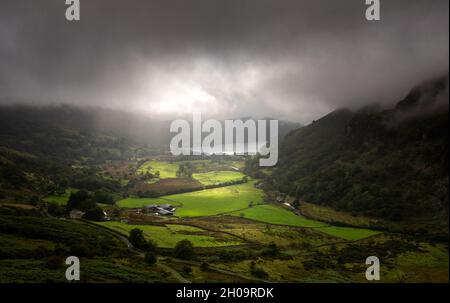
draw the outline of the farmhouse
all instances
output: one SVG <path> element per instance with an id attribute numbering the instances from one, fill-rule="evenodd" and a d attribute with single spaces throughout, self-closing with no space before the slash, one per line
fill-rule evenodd
<path id="1" fill-rule="evenodd" d="M 172 205 L 168 204 L 161 204 L 163 205 L 159 205 L 159 208 L 169 211 L 173 212 L 175 209 Z"/>
<path id="2" fill-rule="evenodd" d="M 156 214 L 165 216 L 169 216 L 174 214 L 175 209 L 172 205 L 168 204 L 163 204 L 159 205 L 146 205 L 143 209 L 147 212 L 152 212 Z"/>
<path id="3" fill-rule="evenodd" d="M 146 211 L 157 211 L 159 209 L 158 205 L 147 205 L 144 207 Z"/>
<path id="4" fill-rule="evenodd" d="M 69 217 L 72 219 L 78 219 L 82 218 L 85 213 L 81 211 L 76 209 L 72 209 L 70 212 Z"/>
<path id="5" fill-rule="evenodd" d="M 157 214 L 165 216 L 169 216 L 173 215 L 173 212 L 163 209 L 159 209 L 157 212 Z"/>

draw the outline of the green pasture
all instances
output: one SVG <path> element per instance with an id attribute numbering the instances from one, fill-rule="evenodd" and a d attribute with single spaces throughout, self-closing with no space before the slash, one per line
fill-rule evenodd
<path id="1" fill-rule="evenodd" d="M 142 230 L 146 239 L 152 239 L 159 247 L 166 248 L 173 248 L 181 240 L 186 239 L 192 242 L 195 247 L 218 247 L 236 245 L 242 244 L 240 242 L 234 241 L 228 241 L 224 239 L 218 239 L 212 236 L 201 234 L 192 234 L 195 233 L 204 233 L 205 231 L 199 228 L 180 225 L 175 226 L 173 225 L 162 226 L 146 225 L 135 225 L 113 221 L 107 222 L 98 222 L 98 224 L 117 231 L 127 236 L 132 229 L 137 228 Z"/>
<path id="2" fill-rule="evenodd" d="M 158 204 L 167 203 L 172 204 L 178 207 L 175 213 L 176 216 L 182 217 L 211 216 L 223 213 L 231 212 L 247 208 L 252 201 L 254 205 L 263 203 L 263 192 L 254 187 L 254 181 L 236 185 L 204 190 L 180 194 L 170 195 L 159 198 L 146 198 L 142 199 L 136 198 L 129 198 L 119 201 L 118 206 L 126 208 L 135 208 L 142 207 L 149 204 Z"/>
<path id="3" fill-rule="evenodd" d="M 239 173 L 236 171 L 226 171 L 231 170 L 242 169 L 244 165 L 244 161 L 225 160 L 215 161 L 206 159 L 204 160 L 180 161 L 169 162 L 152 160 L 146 162 L 139 167 L 138 174 L 144 174 L 148 172 L 153 174 L 159 171 L 160 175 L 160 178 L 176 178 L 176 173 L 179 169 L 179 165 L 189 163 L 191 164 L 195 171 L 200 172 L 197 177 L 206 179 L 208 178 L 214 181 L 213 177 L 225 180 L 233 180 L 238 176 L 232 173 Z M 202 176 L 203 173 L 207 173 L 209 172 L 214 173 L 211 175 Z M 216 172 L 217 176 L 213 176 Z"/>
<path id="4" fill-rule="evenodd" d="M 232 215 L 272 224 L 285 225 L 298 227 L 313 228 L 318 231 L 325 233 L 329 235 L 349 240 L 359 240 L 379 233 L 379 232 L 366 229 L 347 227 L 337 227 L 318 221 L 313 220 L 294 214 L 293 212 L 278 206 L 267 204 L 265 205 L 260 205 L 249 208 L 245 210 L 232 213 Z"/>
<path id="5" fill-rule="evenodd" d="M 160 176 L 160 178 L 176 178 L 176 172 L 177 172 L 179 168 L 179 164 L 175 162 L 174 163 L 157 161 L 147 161 L 139 167 L 138 172 L 140 174 L 150 173 L 155 174 L 153 173 L 159 172 Z"/>
<path id="6" fill-rule="evenodd" d="M 298 227 L 314 227 L 314 228 L 327 226 L 327 224 L 318 221 L 312 220 L 299 216 L 288 210 L 284 208 L 269 204 L 259 205 L 243 210 L 244 211 L 233 212 L 232 215 L 250 219 L 252 220 L 264 222 L 274 224 L 295 226 Z"/>
<path id="7" fill-rule="evenodd" d="M 210 171 L 212 172 L 200 173 L 195 173 L 193 174 L 193 178 L 197 180 L 204 185 L 216 185 L 225 183 L 229 182 L 233 182 L 241 180 L 245 176 L 243 173 L 236 171 Z"/>

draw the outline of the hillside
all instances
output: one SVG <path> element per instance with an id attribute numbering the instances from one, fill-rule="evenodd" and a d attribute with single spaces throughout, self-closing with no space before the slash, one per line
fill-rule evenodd
<path id="1" fill-rule="evenodd" d="M 344 109 L 337 110 L 307 126 L 289 133 L 281 144 L 279 165 L 266 181 L 267 187 L 295 196 L 301 200 L 331 207 L 356 214 L 396 221 L 412 221 L 422 219 L 446 223 L 448 218 L 448 145 L 449 141 L 448 124 L 448 77 L 443 77 L 418 86 L 414 89 L 392 109 L 384 110 L 374 106 L 355 111 Z"/>

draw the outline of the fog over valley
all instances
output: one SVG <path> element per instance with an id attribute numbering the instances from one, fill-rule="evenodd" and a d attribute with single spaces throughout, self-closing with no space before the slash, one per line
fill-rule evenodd
<path id="1" fill-rule="evenodd" d="M 267 0 L 193 1 L 168 0 L 128 1 L 105 0 L 83 1 L 80 22 L 67 22 L 64 17 L 65 1 L 51 0 L 43 2 L 16 0 L 3 0 L 0 7 L 0 104 L 71 104 L 76 106 L 109 108 L 143 114 L 154 119 L 167 120 L 192 115 L 193 111 L 201 111 L 205 116 L 218 118 L 271 117 L 308 124 L 335 109 L 345 107 L 356 108 L 374 103 L 389 107 L 406 96 L 411 88 L 420 83 L 448 72 L 448 0 L 384 1 L 381 10 L 382 22 L 368 22 L 364 16 L 365 6 L 362 0 L 338 1 L 271 1 Z"/>

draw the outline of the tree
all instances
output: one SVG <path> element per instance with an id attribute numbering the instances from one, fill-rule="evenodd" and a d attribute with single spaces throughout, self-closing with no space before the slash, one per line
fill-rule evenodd
<path id="1" fill-rule="evenodd" d="M 144 260 L 147 265 L 154 266 L 152 265 L 156 264 L 157 260 L 156 254 L 153 252 L 149 251 L 144 254 Z"/>
<path id="2" fill-rule="evenodd" d="M 300 205 L 300 203 L 298 199 L 295 199 L 292 204 L 292 205 L 295 209 L 299 209 Z"/>
<path id="3" fill-rule="evenodd" d="M 114 204 L 114 201 L 112 197 L 109 193 L 104 190 L 99 190 L 95 192 L 95 199 L 97 203 L 112 204 Z"/>
<path id="4" fill-rule="evenodd" d="M 86 219 L 96 221 L 103 221 L 105 217 L 103 210 L 100 207 L 96 206 L 96 207 L 89 210 L 83 215 L 83 218 Z"/>
<path id="5" fill-rule="evenodd" d="M 54 203 L 49 203 L 47 206 L 47 211 L 50 215 L 60 217 L 58 216 L 63 216 L 65 213 L 65 208 L 62 206 L 58 204 Z"/>
<path id="6" fill-rule="evenodd" d="M 186 266 L 183 266 L 182 270 L 185 275 L 190 275 L 192 272 L 192 268 L 188 266 L 184 265 Z"/>
<path id="7" fill-rule="evenodd" d="M 200 270 L 205 271 L 203 272 L 209 271 L 210 268 L 208 263 L 204 262 L 202 262 L 200 268 Z"/>
<path id="8" fill-rule="evenodd" d="M 279 250 L 277 246 L 274 242 L 271 242 L 263 252 L 262 254 L 268 256 L 273 256 L 273 257 L 278 255 L 279 254 Z"/>
<path id="9" fill-rule="evenodd" d="M 69 211 L 73 209 L 77 209 L 83 211 L 87 211 L 91 209 L 96 207 L 96 203 L 89 194 L 86 190 L 81 190 L 75 193 L 72 192 L 69 197 L 69 199 L 67 205 L 67 210 Z"/>
<path id="10" fill-rule="evenodd" d="M 158 249 L 156 242 L 152 241 L 154 240 L 149 239 L 148 241 L 147 239 L 147 251 L 153 252 L 156 253 Z"/>
<path id="11" fill-rule="evenodd" d="M 143 231 L 137 228 L 135 228 L 131 230 L 129 236 L 129 240 L 130 242 L 135 248 L 145 250 L 148 248 L 148 244 L 144 237 L 143 232 Z"/>
<path id="12" fill-rule="evenodd" d="M 192 242 L 186 239 L 185 239 L 178 242 L 175 247 L 174 253 L 175 257 L 182 259 L 186 259 L 190 260 L 195 258 L 195 253 L 194 249 L 193 244 Z"/>
<path id="13" fill-rule="evenodd" d="M 35 206 L 37 206 L 40 200 L 38 196 L 34 195 L 30 198 L 30 203 Z"/>

